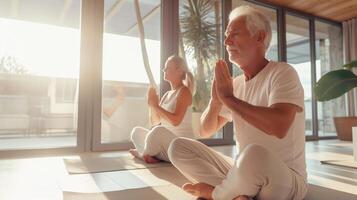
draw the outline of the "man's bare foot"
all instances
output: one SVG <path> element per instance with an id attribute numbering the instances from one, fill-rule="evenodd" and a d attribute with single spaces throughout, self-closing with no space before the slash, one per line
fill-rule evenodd
<path id="1" fill-rule="evenodd" d="M 130 148 L 129 153 L 135 157 L 136 158 L 143 160 L 143 158 L 142 158 L 137 150 L 138 149 L 131 149 Z"/>
<path id="2" fill-rule="evenodd" d="M 234 200 L 250 200 L 252 199 L 246 196 L 239 196 L 233 199 Z"/>
<path id="3" fill-rule="evenodd" d="M 144 155 L 143 158 L 144 161 L 149 164 L 153 164 L 161 162 L 161 160 L 155 158 L 155 157 L 147 155 Z"/>
<path id="4" fill-rule="evenodd" d="M 194 196 L 206 199 L 207 200 L 211 200 L 212 198 L 212 194 L 214 187 L 208 184 L 204 183 L 199 183 L 195 184 L 189 183 L 187 183 L 182 186 L 182 188 L 183 190 L 189 193 Z"/>

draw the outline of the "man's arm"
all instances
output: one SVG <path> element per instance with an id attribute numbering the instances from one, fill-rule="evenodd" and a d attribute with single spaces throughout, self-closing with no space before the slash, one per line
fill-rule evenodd
<path id="1" fill-rule="evenodd" d="M 254 106 L 233 96 L 233 86 L 232 79 L 229 73 L 227 65 L 223 61 L 217 63 L 215 70 L 216 88 L 217 95 L 222 103 L 229 109 L 234 113 L 238 114 L 246 121 L 267 134 L 275 136 L 278 138 L 284 138 L 286 135 L 295 117 L 295 114 L 302 111 L 302 108 L 294 104 L 286 103 L 278 103 L 274 104 L 269 107 Z"/>
<path id="2" fill-rule="evenodd" d="M 201 117 L 201 123 L 200 130 L 199 132 L 201 137 L 205 138 L 209 138 L 210 137 L 214 134 L 226 124 L 228 120 L 220 116 L 219 115 L 220 112 L 222 108 L 222 104 L 219 99 L 216 92 L 216 87 L 215 80 L 213 80 L 211 88 L 211 98 L 210 103 L 209 103 L 207 112 L 204 112 L 202 116 Z"/>
<path id="3" fill-rule="evenodd" d="M 206 138 L 208 138 L 212 136 L 226 124 L 228 120 L 220 116 L 219 115 L 222 105 L 220 105 L 216 103 L 212 103 L 212 101 L 210 101 L 209 105 L 208 112 L 204 113 L 201 117 L 201 123 L 200 130 L 199 132 L 201 137 Z"/>
<path id="4" fill-rule="evenodd" d="M 302 109 L 296 105 L 288 103 L 280 103 L 274 104 L 269 107 L 265 107 L 255 106 L 234 97 L 224 99 L 224 103 L 232 112 L 236 113 L 249 123 L 266 133 L 266 134 L 275 136 L 280 139 L 285 137 L 291 125 L 294 120 L 296 113 L 302 111 Z"/>

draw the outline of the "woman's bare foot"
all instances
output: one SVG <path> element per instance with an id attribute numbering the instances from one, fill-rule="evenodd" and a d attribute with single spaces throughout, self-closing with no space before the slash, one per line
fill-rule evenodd
<path id="1" fill-rule="evenodd" d="M 161 160 L 157 159 L 154 157 L 148 155 L 144 155 L 143 158 L 144 161 L 149 164 L 153 164 L 161 162 Z"/>
<path id="2" fill-rule="evenodd" d="M 160 162 L 162 161 L 158 159 L 157 159 L 154 157 L 147 155 L 141 156 L 137 150 L 138 149 L 131 149 L 130 148 L 129 153 L 132 155 L 136 158 L 140 159 L 144 161 L 149 164 L 154 164 Z"/>

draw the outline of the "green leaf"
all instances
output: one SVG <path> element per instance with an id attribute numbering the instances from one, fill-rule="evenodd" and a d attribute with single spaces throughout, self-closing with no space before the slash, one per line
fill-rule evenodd
<path id="1" fill-rule="evenodd" d="M 348 70 L 342 69 L 341 70 L 337 70 L 329 72 L 322 76 L 320 80 L 318 81 L 314 87 L 314 90 L 318 101 L 325 101 L 333 99 L 341 96 L 347 92 L 355 87 L 357 87 L 357 76 L 352 72 Z"/>
<path id="2" fill-rule="evenodd" d="M 357 67 L 357 60 L 355 60 L 342 66 L 344 68 L 350 69 L 354 67 Z"/>

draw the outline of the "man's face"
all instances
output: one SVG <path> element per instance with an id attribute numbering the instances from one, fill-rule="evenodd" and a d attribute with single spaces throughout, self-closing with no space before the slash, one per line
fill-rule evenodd
<path id="1" fill-rule="evenodd" d="M 226 38 L 224 43 L 229 54 L 229 60 L 233 63 L 241 66 L 251 62 L 251 60 L 256 58 L 259 44 L 254 36 L 250 34 L 249 30 L 247 29 L 245 17 L 242 16 L 235 19 L 229 23 L 225 33 Z"/>

